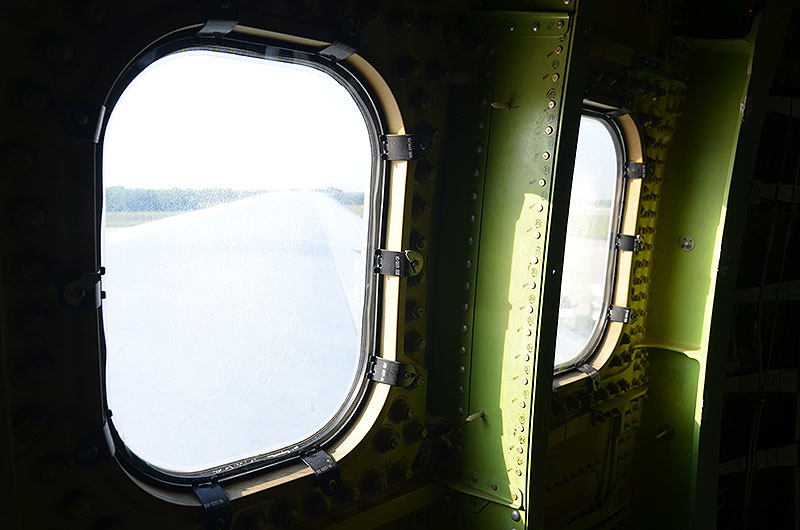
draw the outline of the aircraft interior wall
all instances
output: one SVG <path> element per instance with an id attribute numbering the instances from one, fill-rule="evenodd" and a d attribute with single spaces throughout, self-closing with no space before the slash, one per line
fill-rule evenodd
<path id="1" fill-rule="evenodd" d="M 0 473 L 8 479 L 0 500 L 0 530 L 86 530 L 476 529 L 800 529 L 800 401 L 797 321 L 800 316 L 800 18 L 792 0 L 229 0 L 202 1 L 10 0 L 0 4 L 2 64 L 0 122 Z M 103 164 L 109 121 L 126 88 L 152 63 L 188 50 L 314 70 L 351 96 L 366 132 L 370 167 L 364 190 L 339 189 L 330 180 L 348 161 L 323 163 L 321 153 L 344 152 L 344 133 L 330 122 L 303 132 L 300 162 L 321 166 L 310 185 L 253 191 L 220 169 L 220 185 L 204 185 L 189 213 L 172 206 L 130 207 L 110 225 L 111 195 Z M 168 368 L 185 358 L 187 374 L 205 363 L 214 369 L 196 392 L 198 422 L 215 406 L 202 396 L 228 394 L 250 437 L 314 410 L 320 427 L 279 446 L 193 467 L 194 445 L 183 450 L 187 471 L 151 460 L 126 437 L 124 414 L 108 407 L 114 325 L 141 351 L 125 368 L 147 361 L 160 381 L 132 378 L 133 407 L 178 407 Z M 143 237 L 168 257 L 170 240 L 192 247 L 191 261 L 175 276 L 190 284 L 202 276 L 214 288 L 184 300 L 162 299 L 174 280 L 160 269 L 118 289 L 111 274 L 144 261 Z M 190 341 L 164 320 L 164 309 L 180 302 L 197 308 L 175 318 L 206 328 L 233 317 L 236 289 L 266 292 L 251 322 L 264 322 L 263 335 L 252 337 L 244 324 L 227 337 L 198 333 Z M 600 171 L 600 156 L 580 156 L 591 123 L 608 136 L 616 165 L 604 199 L 575 214 L 569 207 L 600 189 L 577 186 L 580 171 Z M 230 374 L 240 343 L 256 344 L 268 361 L 281 346 L 270 325 L 309 351 L 289 353 L 277 381 L 246 367 Z M 219 166 L 235 169 L 250 142 L 265 160 L 278 157 L 264 139 L 289 135 L 290 126 L 265 118 Z M 211 237 L 248 246 L 246 268 L 205 272 L 228 251 L 210 249 Z M 299 96 L 269 103 L 291 115 L 321 114 Z M 243 435 L 220 425 L 197 425 L 213 445 Z M 258 220 L 258 241 L 235 233 L 237 211 Z M 235 130 L 222 124 L 210 132 L 198 160 Z M 139 300 L 138 313 L 111 315 L 114 296 Z M 145 355 L 159 324 L 173 352 Z M 129 201 L 168 195 L 120 188 L 112 191 Z M 600 228 L 574 238 L 575 219 L 593 220 Z M 356 345 L 348 361 L 335 356 L 345 338 Z M 210 102 L 195 109 L 199 125 L 209 119 Z M 331 405 L 327 392 L 336 386 L 348 395 Z M 595 261 L 603 265 L 602 280 L 587 280 Z M 295 229 L 292 247 L 273 235 Z M 175 408 L 174 428 L 192 421 Z M 149 435 L 180 438 L 162 426 Z M 218 99 L 233 106 L 235 86 Z M 303 387 L 299 405 L 284 400 Z M 214 379 L 238 382 L 212 389 Z"/>

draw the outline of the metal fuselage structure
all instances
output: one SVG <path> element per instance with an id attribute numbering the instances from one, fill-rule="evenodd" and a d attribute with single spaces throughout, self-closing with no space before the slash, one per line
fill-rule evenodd
<path id="1" fill-rule="evenodd" d="M 800 495 L 797 331 L 800 233 L 796 228 L 800 158 L 800 37 L 792 2 L 522 0 L 494 1 L 142 1 L 138 2 L 14 0 L 0 6 L 3 66 L 0 147 L 0 411 L 0 469 L 8 484 L 0 500 L 0 528 L 5 529 L 418 529 L 620 529 L 800 528 Z M 360 367 L 365 378 L 334 424 L 310 446 L 181 479 L 147 470 L 121 443 L 106 405 L 100 242 L 103 183 L 99 164 L 109 97 L 122 78 L 155 60 L 149 53 L 180 41 L 201 48 L 241 46 L 251 52 L 321 63 L 347 77 L 373 113 L 376 179 L 374 247 L 382 252 L 368 300 L 370 347 Z M 625 240 L 611 260 L 615 274 L 596 344 L 577 364 L 553 370 L 572 177 L 581 115 L 600 114 L 623 139 L 624 201 L 619 213 L 619 235 Z M 309 157 L 318 142 L 334 141 L 335 131 L 308 131 Z"/>

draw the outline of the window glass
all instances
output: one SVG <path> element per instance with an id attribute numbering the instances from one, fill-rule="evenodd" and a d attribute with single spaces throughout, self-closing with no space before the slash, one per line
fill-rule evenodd
<path id="1" fill-rule="evenodd" d="M 589 353 L 588 349 L 593 348 L 604 324 L 604 313 L 610 297 L 611 284 L 610 271 L 614 230 L 617 220 L 615 200 L 620 173 L 617 138 L 606 122 L 599 118 L 585 115 L 581 118 L 572 185 L 565 251 L 555 357 L 556 368 L 573 364 Z"/>
<path id="2" fill-rule="evenodd" d="M 173 473 L 193 473 L 286 448 L 312 437 L 330 422 L 353 394 L 362 364 L 362 326 L 368 269 L 366 261 L 373 158 L 367 123 L 351 93 L 330 74 L 309 66 L 207 50 L 175 52 L 147 66 L 123 91 L 110 116 L 103 142 L 104 227 L 103 262 L 105 266 L 103 316 L 107 354 L 106 391 L 115 427 L 128 449 L 154 467 Z"/>

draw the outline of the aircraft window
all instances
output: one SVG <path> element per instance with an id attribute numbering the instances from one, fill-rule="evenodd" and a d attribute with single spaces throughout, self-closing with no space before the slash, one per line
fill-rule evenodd
<path id="1" fill-rule="evenodd" d="M 586 358 L 598 344 L 605 326 L 605 313 L 609 305 L 613 286 L 614 244 L 621 205 L 621 172 L 622 146 L 618 134 L 604 118 L 583 114 L 580 124 L 570 202 L 558 323 L 555 357 L 556 371 L 576 364 Z"/>
<path id="2" fill-rule="evenodd" d="M 106 394 L 114 426 L 126 449 L 148 465 L 170 474 L 202 474 L 241 462 L 298 451 L 338 428 L 362 389 L 374 309 L 370 296 L 375 283 L 366 259 L 372 254 L 371 228 L 376 221 L 374 124 L 351 86 L 320 66 L 208 49 L 166 54 L 142 70 L 122 92 L 110 115 L 102 143 L 102 178 L 104 190 L 103 313 L 106 354 Z M 335 141 L 314 141 L 325 135 L 335 136 Z"/>

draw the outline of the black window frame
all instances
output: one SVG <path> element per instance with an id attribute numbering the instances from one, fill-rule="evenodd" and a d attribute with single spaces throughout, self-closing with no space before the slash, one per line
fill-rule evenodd
<path id="1" fill-rule="evenodd" d="M 609 246 L 606 264 L 606 274 L 603 298 L 601 308 L 609 308 L 614 297 L 618 281 L 618 256 L 619 250 L 614 247 L 616 235 L 620 233 L 627 200 L 624 170 L 628 154 L 624 136 L 617 122 L 606 112 L 590 107 L 584 107 L 581 112 L 580 119 L 585 117 L 596 120 L 603 124 L 609 132 L 615 146 L 617 165 L 614 199 L 612 206 L 613 223 L 610 228 L 608 242 Z M 567 363 L 559 365 L 554 365 L 554 376 L 558 376 L 589 362 L 601 344 L 608 331 L 608 325 L 609 321 L 603 309 L 592 331 L 589 340 L 580 352 Z"/>
<path id="2" fill-rule="evenodd" d="M 116 79 L 104 102 L 98 129 L 95 156 L 96 247 L 102 263 L 101 247 L 104 186 L 102 179 L 103 139 L 110 114 L 125 89 L 149 65 L 171 54 L 195 50 L 213 51 L 307 66 L 328 74 L 347 89 L 360 109 L 367 125 L 372 156 L 372 180 L 369 192 L 370 217 L 365 254 L 365 294 L 358 371 L 346 400 L 332 419 L 317 433 L 297 444 L 267 453 L 235 461 L 228 464 L 197 472 L 187 473 L 170 472 L 152 465 L 128 449 L 114 426 L 106 395 L 106 345 L 101 307 L 98 313 L 98 322 L 103 402 L 109 434 L 113 442 L 117 459 L 130 474 L 143 481 L 169 489 L 184 489 L 211 481 L 219 482 L 257 473 L 285 464 L 300 462 L 301 456 L 319 449 L 342 433 L 363 405 L 373 382 L 367 376 L 369 357 L 378 349 L 379 341 L 383 282 L 372 271 L 371 257 L 375 249 L 384 247 L 389 196 L 387 182 L 392 164 L 381 157 L 380 138 L 387 132 L 386 119 L 367 83 L 352 69 L 332 58 L 320 54 L 318 48 L 238 33 L 223 35 L 201 35 L 194 29 L 173 33 L 153 43 L 134 58 Z M 317 141 L 337 141 L 325 132 L 309 131 L 309 151 Z"/>

